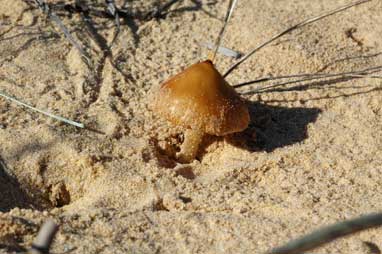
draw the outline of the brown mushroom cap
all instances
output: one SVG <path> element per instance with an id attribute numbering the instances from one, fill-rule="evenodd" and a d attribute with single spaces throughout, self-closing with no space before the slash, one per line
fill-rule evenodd
<path id="1" fill-rule="evenodd" d="M 229 85 L 215 68 L 210 60 L 194 64 L 162 84 L 158 92 L 154 102 L 154 110 L 175 124 L 185 126 L 186 128 L 197 129 L 209 134 L 220 136 L 244 130 L 248 126 L 249 120 L 249 115 L 247 106 L 233 88 Z"/>

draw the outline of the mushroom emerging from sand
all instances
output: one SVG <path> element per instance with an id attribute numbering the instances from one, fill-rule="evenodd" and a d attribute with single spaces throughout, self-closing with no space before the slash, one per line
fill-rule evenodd
<path id="1" fill-rule="evenodd" d="M 213 63 L 209 60 L 194 64 L 162 84 L 155 96 L 153 106 L 154 111 L 174 124 L 180 125 L 185 129 L 184 136 L 184 140 L 176 157 L 182 162 L 190 162 L 195 158 L 200 144 L 204 135 L 207 134 L 219 136 L 241 131 L 247 128 L 249 121 L 249 116 L 248 109 L 246 104 L 215 68 Z"/>

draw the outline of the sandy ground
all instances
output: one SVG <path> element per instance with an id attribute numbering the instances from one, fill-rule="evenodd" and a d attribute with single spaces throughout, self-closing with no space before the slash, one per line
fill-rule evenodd
<path id="1" fill-rule="evenodd" d="M 111 51 L 113 63 L 99 45 L 79 14 L 58 13 L 77 41 L 91 54 L 92 66 L 86 65 L 77 51 L 39 11 L 20 0 L 10 1 L 0 0 L 0 89 L 35 106 L 83 123 L 90 128 L 83 130 L 63 124 L 0 99 L 0 253 L 20 251 L 29 246 L 42 222 L 51 216 L 61 227 L 51 250 L 55 253 L 259 253 L 325 225 L 364 214 L 382 210 L 382 103 L 382 81 L 378 79 L 337 79 L 294 83 L 260 93 L 253 90 L 270 83 L 255 84 L 238 89 L 248 101 L 252 119 L 249 128 L 242 133 L 223 138 L 208 137 L 200 151 L 197 160 L 187 165 L 178 163 L 168 155 L 180 131 L 157 117 L 149 110 L 150 96 L 160 83 L 189 65 L 206 58 L 208 51 L 198 43 L 214 41 L 222 23 L 228 1 L 183 1 L 173 6 L 167 16 L 158 20 L 141 20 L 138 16 L 153 7 L 155 1 L 135 1 L 131 3 L 135 19 L 122 20 L 122 29 Z M 302 73 L 333 73 L 363 69 L 382 64 L 382 1 L 374 0 L 295 31 L 263 49 L 226 78 L 232 85 L 262 77 Z M 351 2 L 347 0 L 268 0 L 244 1 L 239 2 L 223 42 L 224 46 L 243 52 L 247 52 L 279 31 L 306 18 Z M 373 229 L 338 240 L 310 253 L 381 253 L 367 247 L 374 244 L 382 249 L 382 229 Z M 112 19 L 94 18 L 91 22 L 104 43 L 110 44 L 115 30 Z M 219 55 L 216 67 L 223 72 L 235 60 Z"/>

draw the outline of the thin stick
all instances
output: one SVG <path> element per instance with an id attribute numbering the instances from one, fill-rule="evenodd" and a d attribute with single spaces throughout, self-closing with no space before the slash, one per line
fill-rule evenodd
<path id="1" fill-rule="evenodd" d="M 280 88 L 276 88 L 283 86 L 295 83 L 299 83 L 321 79 L 320 77 L 315 77 L 311 78 L 307 78 L 298 80 L 291 81 L 287 81 L 282 83 L 277 83 L 277 84 L 266 87 L 263 89 L 261 88 L 246 92 L 245 92 L 239 93 L 243 95 L 257 94 L 255 93 L 277 92 L 288 91 L 291 89 L 287 88 L 284 89 Z M 349 75 L 347 76 L 332 76 L 332 78 L 336 78 L 337 81 L 346 81 L 353 78 L 371 78 L 382 79 L 382 76 L 362 75 Z M 334 80 L 328 80 L 328 82 L 332 81 Z"/>
<path id="2" fill-rule="evenodd" d="M 59 17 L 53 12 L 50 9 L 47 3 L 43 0 L 35 0 L 36 3 L 43 13 L 44 13 L 54 22 L 55 22 L 62 31 L 67 39 L 80 53 L 89 63 L 90 61 L 90 60 L 86 53 L 83 49 L 75 40 L 68 30 L 63 24 Z"/>
<path id="3" fill-rule="evenodd" d="M 334 74 L 327 74 L 324 76 L 312 76 L 298 80 L 284 82 L 271 85 L 265 87 L 261 87 L 257 89 L 252 90 L 250 93 L 254 93 L 258 92 L 269 91 L 269 89 L 275 88 L 293 83 L 310 81 L 312 80 L 337 77 L 342 78 L 382 78 L 382 76 L 380 76 L 370 75 L 374 73 L 382 70 L 382 66 L 376 66 L 378 67 L 374 67 L 358 71 L 353 72 L 349 72 Z"/>
<path id="4" fill-rule="evenodd" d="M 46 111 L 41 110 L 34 107 L 19 100 L 15 98 L 0 92 L 0 96 L 5 98 L 18 104 L 28 108 L 34 111 L 38 112 L 55 119 L 59 121 L 64 122 L 71 125 L 81 128 L 84 128 L 84 124 L 73 121 L 59 116 L 53 114 Z"/>
<path id="5" fill-rule="evenodd" d="M 54 221 L 50 219 L 45 222 L 40 229 L 37 236 L 33 242 L 31 249 L 28 252 L 28 254 L 44 254 L 49 253 L 49 250 L 53 240 L 58 230 L 58 226 Z"/>
<path id="6" fill-rule="evenodd" d="M 245 55 L 228 69 L 224 74 L 223 77 L 227 76 L 242 63 L 246 60 L 256 52 L 265 46 L 269 44 L 284 35 L 294 30 L 324 18 L 345 10 L 358 5 L 368 2 L 373 1 L 371 0 L 363 0 L 350 4 L 344 6 L 331 11 L 326 12 L 318 16 L 310 18 L 291 27 L 279 33 L 274 36 L 269 40 L 263 43 Z"/>
<path id="7" fill-rule="evenodd" d="M 266 253 L 271 254 L 295 254 L 302 253 L 306 251 L 311 250 L 321 245 L 332 241 L 338 238 L 367 229 L 375 227 L 382 225 L 382 213 L 376 213 L 359 217 L 355 219 L 345 221 L 323 228 L 313 232 L 303 237 L 296 240 L 290 242 L 283 246 L 273 249 Z"/>
<path id="8" fill-rule="evenodd" d="M 107 5 L 107 9 L 110 13 L 113 17 L 114 15 L 114 19 L 116 26 L 116 30 L 113 38 L 110 44 L 110 48 L 112 47 L 118 36 L 120 32 L 120 20 L 118 9 L 116 5 L 114 0 L 105 0 L 105 1 Z"/>
<path id="9" fill-rule="evenodd" d="M 323 77 L 309 77 L 311 78 L 306 78 L 298 80 L 288 81 L 280 83 L 279 83 L 265 87 L 246 92 L 239 94 L 245 95 L 258 93 L 271 92 L 275 92 L 288 91 L 288 88 L 283 89 L 275 89 L 275 88 L 295 83 L 299 83 L 316 80 L 319 79 L 323 79 Z M 328 77 L 334 78 L 341 79 L 345 81 L 352 78 L 373 78 L 382 79 L 382 76 L 375 76 L 367 74 L 362 75 L 360 74 L 355 74 L 353 75 L 333 75 L 325 77 L 326 78 L 330 78 Z M 274 88 L 273 89 L 273 90 L 270 89 Z"/>
<path id="10" fill-rule="evenodd" d="M 211 57 L 210 60 L 213 62 L 215 58 L 221 43 L 221 41 L 225 32 L 226 28 L 227 25 L 232 15 L 234 9 L 237 3 L 237 0 L 230 0 L 229 5 L 225 19 L 224 24 L 218 36 L 215 44 L 215 48 Z"/>
<path id="11" fill-rule="evenodd" d="M 225 56 L 230 57 L 237 59 L 241 57 L 241 53 L 229 48 L 221 46 L 219 46 L 217 52 Z M 199 44 L 204 47 L 208 48 L 209 50 L 214 49 L 215 45 L 209 42 L 200 42 Z"/>
<path id="12" fill-rule="evenodd" d="M 248 85 L 257 83 L 264 82 L 281 79 L 294 78 L 301 77 L 305 77 L 306 79 L 299 80 L 295 81 L 290 81 L 292 82 L 296 82 L 308 80 L 326 78 L 339 76 L 348 77 L 360 77 L 377 78 L 381 78 L 381 76 L 377 76 L 369 75 L 372 73 L 382 71 L 382 66 L 378 66 L 370 68 L 367 69 L 350 72 L 338 73 L 330 74 L 319 74 L 321 73 L 313 74 L 300 74 L 288 75 L 272 77 L 266 77 L 242 83 L 235 85 L 232 86 L 235 88 L 239 88 Z M 258 89 L 259 91 L 274 87 L 275 85 L 271 85 L 273 86 L 262 87 Z M 279 86 L 279 84 L 276 85 Z"/>

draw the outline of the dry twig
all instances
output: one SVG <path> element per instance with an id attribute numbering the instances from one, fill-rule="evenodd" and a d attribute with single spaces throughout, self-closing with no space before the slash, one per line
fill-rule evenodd
<path id="1" fill-rule="evenodd" d="M 260 45 L 245 55 L 228 69 L 224 74 L 223 77 L 227 76 L 242 63 L 246 60 L 256 52 L 267 45 L 284 35 L 292 31 L 319 20 L 335 14 L 355 6 L 368 2 L 373 1 L 371 0 L 362 0 L 351 4 L 346 5 L 331 11 L 326 12 L 318 16 L 310 18 L 291 27 L 290 27 L 283 31 L 277 34 L 270 39 Z"/>
<path id="2" fill-rule="evenodd" d="M 350 72 L 337 73 L 330 74 L 301 74 L 289 75 L 273 77 L 268 77 L 262 78 L 247 82 L 232 86 L 237 88 L 256 83 L 282 79 L 297 78 L 302 77 L 298 80 L 287 81 L 271 85 L 265 86 L 255 89 L 251 90 L 251 93 L 254 93 L 268 91 L 271 89 L 283 86 L 294 83 L 301 82 L 309 81 L 318 79 L 333 78 L 373 78 L 382 79 L 382 75 L 373 75 L 374 73 L 382 71 L 382 66 L 378 66 L 369 68 Z"/>
<path id="3" fill-rule="evenodd" d="M 31 248 L 28 252 L 28 254 L 45 254 L 49 253 L 49 250 L 53 240 L 58 230 L 58 226 L 54 221 L 50 219 L 45 222 L 40 229 L 37 236 L 34 241 Z"/>
<path id="4" fill-rule="evenodd" d="M 296 240 L 290 242 L 285 245 L 271 250 L 266 254 L 300 254 L 306 251 L 311 250 L 326 243 L 330 242 L 338 238 L 364 230 L 382 225 L 382 213 L 376 213 L 359 217 L 355 219 L 345 221 L 323 228 L 313 232 L 303 237 Z"/>
<path id="5" fill-rule="evenodd" d="M 62 31 L 67 39 L 80 53 L 88 62 L 90 62 L 89 58 L 85 51 L 83 49 L 75 40 L 68 30 L 63 24 L 59 17 L 50 9 L 48 4 L 43 0 L 34 0 L 43 13 L 47 15 L 52 21 L 58 25 L 58 26 Z"/>
<path id="6" fill-rule="evenodd" d="M 227 25 L 232 15 L 234 9 L 237 3 L 237 0 L 230 0 L 229 5 L 224 22 L 224 24 L 220 32 L 219 33 L 214 47 L 215 47 L 211 57 L 211 61 L 213 62 L 218 51 Z"/>
<path id="7" fill-rule="evenodd" d="M 80 128 L 84 128 L 84 124 L 80 123 L 64 118 L 60 116 L 55 115 L 46 111 L 41 110 L 36 108 L 17 99 L 13 97 L 0 92 L 0 96 L 5 98 L 16 103 L 20 105 L 28 108 L 32 110 L 43 114 L 55 119 Z"/>

